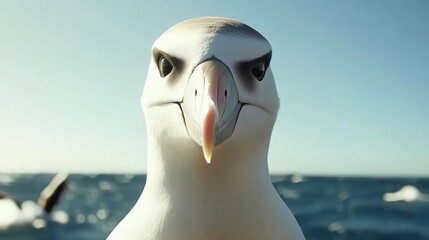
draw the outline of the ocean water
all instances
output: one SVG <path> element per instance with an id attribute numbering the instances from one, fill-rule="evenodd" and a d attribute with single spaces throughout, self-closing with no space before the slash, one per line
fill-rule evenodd
<path id="1" fill-rule="evenodd" d="M 408 240 L 429 239 L 429 179 L 405 178 L 355 178 L 333 177 L 311 177 L 291 175 L 271 177 L 275 187 L 296 217 L 305 235 L 308 240 L 348 240 L 357 239 L 392 240 L 401 239 Z M 105 239 L 110 232 L 132 207 L 142 191 L 145 181 L 145 175 L 76 175 L 69 175 L 68 187 L 56 208 L 55 213 L 59 220 L 50 220 L 45 222 L 35 221 L 31 223 L 0 230 L 0 239 L 41 240 L 57 239 L 72 240 L 97 240 Z M 0 174 L 0 191 L 5 191 L 17 199 L 37 201 L 38 195 L 54 175 L 47 174 L 23 175 Z"/>

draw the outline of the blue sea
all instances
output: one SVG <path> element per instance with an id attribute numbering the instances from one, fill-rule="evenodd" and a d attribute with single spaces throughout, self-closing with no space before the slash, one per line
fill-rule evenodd
<path id="1" fill-rule="evenodd" d="M 429 239 L 429 179 L 407 178 L 377 178 L 317 177 L 290 175 L 283 176 L 272 176 L 272 182 L 279 193 L 296 217 L 305 235 L 308 240 L 364 240 L 369 239 L 384 240 L 408 240 Z M 132 207 L 138 198 L 142 190 L 146 179 L 145 175 L 112 175 L 108 174 L 90 175 L 73 174 L 69 176 L 67 189 L 56 208 L 54 214 L 60 216 L 61 222 L 50 220 L 44 224 L 32 223 L 0 230 L 0 239 L 41 240 L 57 239 L 62 240 L 97 240 L 105 239 L 111 231 Z M 54 176 L 50 174 L 21 175 L 13 174 L 0 174 L 0 190 L 8 193 L 21 201 L 28 200 L 36 201 L 40 192 Z"/>

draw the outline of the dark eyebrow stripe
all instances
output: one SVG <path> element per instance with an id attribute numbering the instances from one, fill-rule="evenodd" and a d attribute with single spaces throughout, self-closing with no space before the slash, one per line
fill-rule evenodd
<path id="1" fill-rule="evenodd" d="M 237 63 L 239 65 L 250 65 L 248 66 L 258 63 L 259 61 L 263 61 L 265 68 L 268 68 L 269 65 L 271 60 L 272 54 L 272 50 L 269 51 L 263 55 L 259 57 L 254 58 L 254 59 L 242 61 Z"/>
<path id="2" fill-rule="evenodd" d="M 184 65 L 184 61 L 181 59 L 165 52 L 161 50 L 158 48 L 154 47 L 152 51 L 153 57 L 156 62 L 157 66 L 159 62 L 159 60 L 161 57 L 162 56 L 172 63 L 172 64 L 179 72 L 183 70 Z"/>
<path id="3" fill-rule="evenodd" d="M 256 82 L 251 74 L 251 68 L 256 64 L 261 61 L 264 63 L 265 69 L 268 69 L 271 60 L 272 54 L 272 50 L 270 50 L 270 51 L 259 57 L 249 60 L 241 61 L 236 63 L 236 66 L 237 72 L 240 76 L 240 79 L 246 88 L 251 91 L 256 87 Z"/>

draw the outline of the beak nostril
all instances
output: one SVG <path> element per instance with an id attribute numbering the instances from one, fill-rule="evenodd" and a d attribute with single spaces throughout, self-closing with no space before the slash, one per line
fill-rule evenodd
<path id="1" fill-rule="evenodd" d="M 226 97 L 227 97 L 227 93 L 228 94 L 226 89 L 225 88 L 224 95 Z"/>
<path id="2" fill-rule="evenodd" d="M 197 89 L 194 90 L 194 95 L 197 96 Z"/>

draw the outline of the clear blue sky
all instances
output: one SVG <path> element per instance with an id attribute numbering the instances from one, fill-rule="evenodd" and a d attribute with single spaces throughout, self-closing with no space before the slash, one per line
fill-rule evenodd
<path id="1" fill-rule="evenodd" d="M 281 108 L 273 135 L 269 158 L 271 172 L 315 174 L 404 175 L 429 175 L 429 1 L 339 1 L 213 1 L 204 3 L 193 1 L 4 1 L 0 2 L 0 172 L 41 172 L 52 171 L 93 172 L 144 172 L 146 168 L 146 136 L 144 120 L 139 101 L 146 75 L 152 43 L 162 32 L 175 23 L 188 18 L 209 15 L 230 17 L 243 21 L 258 30 L 270 40 L 274 49 L 272 65 L 281 99 Z"/>

